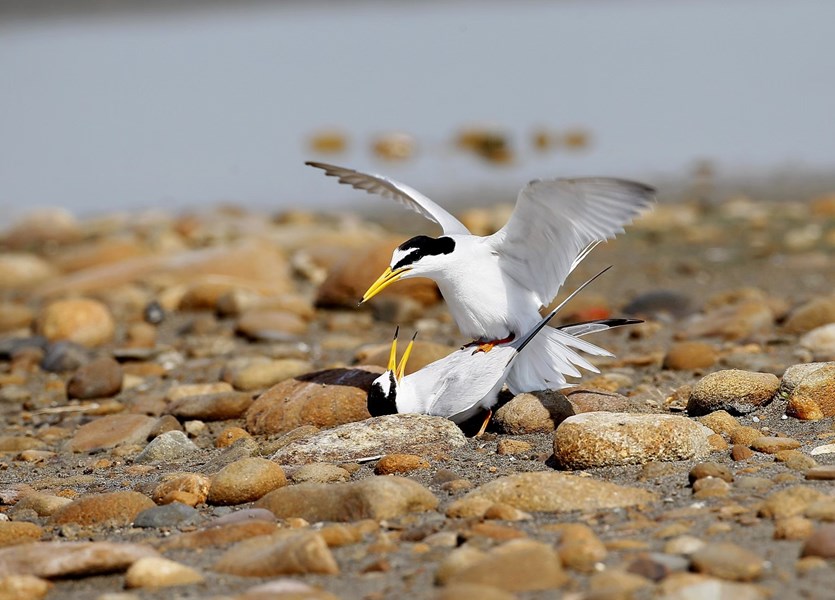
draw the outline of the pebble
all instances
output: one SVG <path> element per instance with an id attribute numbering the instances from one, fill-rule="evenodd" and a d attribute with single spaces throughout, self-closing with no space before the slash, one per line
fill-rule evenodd
<path id="1" fill-rule="evenodd" d="M 145 557 L 138 560 L 129 567 L 125 575 L 125 587 L 129 589 L 136 588 L 159 588 L 195 584 L 203 581 L 203 576 L 196 570 L 171 560 L 160 557 Z"/>
<path id="2" fill-rule="evenodd" d="M 200 513 L 195 509 L 179 502 L 172 502 L 172 503 L 154 507 L 144 510 L 137 515 L 133 522 L 133 527 L 146 528 L 171 528 L 184 525 L 193 525 L 200 521 Z"/>
<path id="3" fill-rule="evenodd" d="M 570 417 L 563 422 L 554 433 L 554 454 L 558 462 L 566 468 L 574 469 L 644 463 L 650 461 L 672 461 L 704 458 L 710 451 L 708 436 L 712 434 L 709 429 L 687 418 L 674 415 L 644 415 L 595 412 Z"/>
<path id="4" fill-rule="evenodd" d="M 28 509 L 34 510 L 39 517 L 49 517 L 62 507 L 72 502 L 72 499 L 49 494 L 35 492 L 25 496 L 18 501 L 13 508 L 14 511 Z"/>
<path id="5" fill-rule="evenodd" d="M 560 587 L 568 582 L 568 577 L 562 569 L 559 556 L 550 545 L 538 541 L 523 539 L 517 539 L 505 542 L 486 553 L 477 550 L 460 548 L 454 551 L 440 564 L 436 573 L 436 581 L 439 585 L 466 583 L 486 585 L 512 592 L 547 590 Z"/>
<path id="6" fill-rule="evenodd" d="M 47 280 L 56 274 L 55 268 L 46 261 L 35 254 L 22 252 L 0 252 L 0 290 L 17 290 L 29 287 Z"/>
<path id="7" fill-rule="evenodd" d="M 480 516 L 493 504 L 499 502 L 527 512 L 553 512 L 560 513 L 578 510 L 589 511 L 645 505 L 655 502 L 658 498 L 654 493 L 638 488 L 617 485 L 609 482 L 557 472 L 529 472 L 500 477 L 473 490 L 460 500 L 453 502 L 448 508 L 448 514 L 471 506 L 477 509 L 471 513 L 465 510 L 457 514 L 461 516 Z"/>
<path id="8" fill-rule="evenodd" d="M 346 482 L 351 478 L 351 474 L 343 468 L 329 463 L 311 463 L 300 467 L 291 473 L 289 478 L 295 483 L 319 483 L 324 484 L 329 483 Z"/>
<path id="9" fill-rule="evenodd" d="M 691 555 L 691 561 L 692 567 L 695 571 L 728 580 L 745 582 L 757 580 L 762 576 L 764 568 L 764 561 L 756 554 L 736 544 L 725 542 L 709 543 Z"/>
<path id="10" fill-rule="evenodd" d="M 261 358 L 256 359 L 244 358 L 236 361 L 232 361 L 225 366 L 221 377 L 236 389 L 246 391 L 265 389 L 288 379 L 312 372 L 314 368 L 310 361 L 289 358 L 285 359 L 272 360 Z"/>
<path id="11" fill-rule="evenodd" d="M 732 581 L 728 581 L 691 573 L 675 573 L 660 583 L 658 592 L 660 600 L 707 600 L 731 598 L 735 600 L 768 600 L 772 595 L 769 590 L 754 585 Z"/>
<path id="12" fill-rule="evenodd" d="M 800 382 L 808 375 L 826 366 L 835 366 L 835 362 L 812 362 L 810 363 L 802 363 L 791 365 L 785 369 L 781 379 L 779 394 L 785 398 L 788 398 Z"/>
<path id="13" fill-rule="evenodd" d="M 667 554 L 689 556 L 698 550 L 705 546 L 706 542 L 693 536 L 687 535 L 681 535 L 676 537 L 669 539 L 664 546 L 664 552 Z"/>
<path id="14" fill-rule="evenodd" d="M 751 442 L 751 447 L 754 451 L 770 454 L 776 454 L 777 452 L 799 448 L 802 443 L 792 438 L 768 436 L 762 436 Z"/>
<path id="15" fill-rule="evenodd" d="M 674 370 L 687 370 L 706 369 L 716 364 L 718 357 L 716 350 L 711 344 L 699 341 L 685 341 L 674 343 L 665 355 L 663 363 L 663 368 Z"/>
<path id="16" fill-rule="evenodd" d="M 814 329 L 803 335 L 798 343 L 799 346 L 808 350 L 812 353 L 814 360 L 819 361 L 835 361 L 835 323 L 831 323 Z"/>
<path id="17" fill-rule="evenodd" d="M 744 445 L 740 444 L 733 444 L 731 448 L 731 456 L 734 461 L 742 461 L 747 460 L 752 457 L 754 453 L 751 449 Z"/>
<path id="18" fill-rule="evenodd" d="M 591 597 L 607 597 L 613 595 L 616 597 L 634 597 L 639 591 L 652 587 L 652 581 L 647 578 L 637 574 L 618 569 L 609 569 L 593 574 L 589 579 L 589 586 Z"/>
<path id="19" fill-rule="evenodd" d="M 212 477 L 208 500 L 209 504 L 222 505 L 236 505 L 257 500 L 269 492 L 287 484 L 284 472 L 280 466 L 273 462 L 264 458 L 252 457 L 242 459 L 229 464 Z"/>
<path id="20" fill-rule="evenodd" d="M 51 341 L 68 340 L 89 347 L 99 346 L 112 340 L 115 333 L 115 321 L 107 306 L 96 300 L 85 298 L 76 298 L 64 300 L 57 300 L 46 306 L 37 317 L 36 328 L 38 333 Z"/>
<path id="21" fill-rule="evenodd" d="M 376 464 L 373 472 L 377 475 L 382 475 L 403 474 L 422 469 L 426 469 L 430 467 L 429 462 L 419 456 L 411 454 L 395 453 L 384 455 Z"/>
<path id="22" fill-rule="evenodd" d="M 809 468 L 805 473 L 805 478 L 808 480 L 825 480 L 823 481 L 835 480 L 835 465 L 826 465 L 822 466 L 817 466 Z"/>
<path id="23" fill-rule="evenodd" d="M 500 432 L 513 435 L 519 435 L 554 431 L 559 424 L 569 417 L 578 414 L 603 410 L 615 412 L 626 411 L 629 407 L 629 401 L 619 394 L 594 392 L 583 390 L 576 390 L 571 392 L 547 391 L 518 394 L 509 402 L 499 408 L 494 415 L 493 421 Z"/>
<path id="24" fill-rule="evenodd" d="M 818 327 L 826 325 L 831 323 L 835 323 L 835 297 L 818 297 L 798 307 L 790 313 L 783 325 L 783 328 L 790 333 L 805 333 Z"/>
<path id="25" fill-rule="evenodd" d="M 719 478 L 729 483 L 734 481 L 734 477 L 729 468 L 722 464 L 714 462 L 702 462 L 695 465 L 689 472 L 689 478 L 691 485 L 698 480 L 703 478 L 710 477 Z"/>
<path id="26" fill-rule="evenodd" d="M 23 521 L 0 521 L 0 547 L 11 546 L 26 543 L 40 539 L 44 532 L 42 528 L 36 524 Z"/>
<path id="27" fill-rule="evenodd" d="M 283 575 L 316 573 L 333 575 L 339 573 L 339 567 L 321 535 L 313 532 L 302 532 L 287 534 L 282 532 L 272 536 L 263 536 L 241 542 L 231 548 L 218 559 L 213 568 L 217 572 L 250 577 L 272 577 Z"/>
<path id="28" fill-rule="evenodd" d="M 740 427 L 739 422 L 731 414 L 724 410 L 718 410 L 698 418 L 698 421 L 718 434 L 729 436 L 735 430 Z"/>
<path id="29" fill-rule="evenodd" d="M 767 334 L 774 328 L 774 313 L 768 303 L 760 299 L 752 299 L 727 306 L 721 306 L 711 309 L 691 322 L 680 332 L 680 336 L 685 338 L 718 337 L 732 341 L 744 340 Z"/>
<path id="30" fill-rule="evenodd" d="M 58 373 L 76 370 L 91 360 L 91 351 L 87 348 L 81 345 L 71 341 L 58 341 L 48 345 L 45 353 L 40 365 L 42 369 L 48 372 Z"/>
<path id="31" fill-rule="evenodd" d="M 333 369 L 305 374 L 277 384 L 258 397 L 246 412 L 246 429 L 253 434 L 268 434 L 283 433 L 303 425 L 311 425 L 324 428 L 367 419 L 370 415 L 367 409 L 367 394 L 373 380 L 383 371 L 382 367 L 365 367 Z"/>
<path id="32" fill-rule="evenodd" d="M 180 431 L 170 431 L 162 434 L 153 440 L 134 458 L 134 462 L 138 464 L 165 462 L 174 462 L 186 458 L 200 449 L 190 440 L 184 432 Z"/>
<path id="33" fill-rule="evenodd" d="M 414 481 L 397 476 L 370 478 L 352 482 L 327 484 L 303 483 L 274 490 L 256 502 L 255 507 L 269 509 L 279 518 L 300 517 L 310 522 L 327 521 L 354 521 L 362 519 L 389 519 L 413 512 L 421 512 L 435 509 L 438 504 L 437 498 L 426 488 Z"/>
<path id="34" fill-rule="evenodd" d="M 502 455 L 511 455 L 527 453 L 531 452 L 533 447 L 531 443 L 522 440 L 518 440 L 503 438 L 497 442 L 497 454 Z"/>
<path id="35" fill-rule="evenodd" d="M 745 426 L 740 426 L 731 431 L 730 436 L 731 442 L 734 444 L 738 444 L 746 446 L 750 446 L 753 442 L 763 436 L 763 432 L 753 427 Z"/>
<path id="36" fill-rule="evenodd" d="M 352 462 L 363 458 L 393 453 L 403 453 L 435 456 L 466 445 L 466 440 L 462 432 L 453 422 L 441 417 L 413 414 L 393 414 L 368 419 L 355 423 L 349 423 L 325 430 L 290 443 L 281 448 L 271 458 L 281 464 L 304 464 L 314 462 Z"/>
<path id="37" fill-rule="evenodd" d="M 608 553 L 603 543 L 589 526 L 581 523 L 558 524 L 558 528 L 548 530 L 555 531 L 561 534 L 560 540 L 557 551 L 564 566 L 580 572 L 590 573 L 594 571 L 597 565 L 605 560 Z"/>
<path id="38" fill-rule="evenodd" d="M 687 408 L 689 414 L 699 416 L 718 410 L 725 410 L 733 414 L 747 414 L 770 402 L 779 388 L 779 379 L 771 373 L 759 373 L 732 369 L 712 373 L 701 379 L 692 389 Z"/>
<path id="39" fill-rule="evenodd" d="M 340 600 L 337 596 L 323 590 L 308 585 L 300 581 L 289 579 L 278 579 L 250 588 L 241 595 L 235 596 L 235 600 Z"/>
<path id="40" fill-rule="evenodd" d="M 277 530 L 277 523 L 263 520 L 251 520 L 245 522 L 229 523 L 211 526 L 198 530 L 179 534 L 160 540 L 157 545 L 161 550 L 166 551 L 177 549 L 199 549 L 228 546 L 234 543 L 251 538 L 275 534 Z"/>
<path id="41" fill-rule="evenodd" d="M 274 310 L 258 308 L 244 311 L 237 320 L 236 332 L 253 340 L 270 341 L 289 341 L 305 334 L 308 328 L 308 321 L 293 312 L 281 310 Z"/>
<path id="42" fill-rule="evenodd" d="M 209 394 L 186 396 L 174 401 L 168 407 L 168 412 L 180 419 L 196 419 L 204 421 L 216 421 L 240 418 L 251 405 L 253 401 L 250 394 L 243 392 L 228 391 Z"/>
<path id="43" fill-rule="evenodd" d="M 103 448 L 111 448 L 122 445 L 144 444 L 157 422 L 156 418 L 133 414 L 118 414 L 99 417 L 88 423 L 79 427 L 68 444 L 69 449 L 75 452 L 90 452 Z"/>
<path id="44" fill-rule="evenodd" d="M 450 583 L 439 590 L 435 597 L 436 600 L 515 600 L 516 596 L 511 593 L 490 585 L 471 583 Z"/>
<path id="45" fill-rule="evenodd" d="M 205 396 L 215 394 L 230 392 L 234 391 L 231 385 L 226 382 L 215 382 L 211 383 L 189 384 L 181 384 L 172 386 L 167 392 L 165 398 L 170 403 L 174 403 L 182 399 L 189 397 Z"/>
<path id="46" fill-rule="evenodd" d="M 50 582 L 32 575 L 7 575 L 0 578 L 0 599 L 5 600 L 39 600 L 45 597 L 53 586 Z"/>
<path id="47" fill-rule="evenodd" d="M 835 416 L 835 364 L 825 364 L 805 375 L 793 389 L 789 397 L 786 413 L 790 416 L 795 416 L 802 419 L 806 416 L 806 420 L 813 420 L 808 418 L 810 407 L 813 415 L 819 414 L 823 417 Z"/>
<path id="48" fill-rule="evenodd" d="M 191 506 L 195 506 L 206 502 L 211 484 L 211 480 L 206 475 L 195 473 L 169 473 L 163 477 L 161 481 L 153 490 L 152 497 L 155 503 L 163 505 L 175 502 Z"/>
<path id="49" fill-rule="evenodd" d="M 67 394 L 69 398 L 82 399 L 109 397 L 116 395 L 122 388 L 123 373 L 120 364 L 111 358 L 106 356 L 94 360 L 80 367 L 70 379 L 67 385 Z"/>
<path id="50" fill-rule="evenodd" d="M 806 540 L 799 556 L 806 557 L 814 556 L 828 559 L 835 558 L 835 524 L 828 523 L 817 526 Z"/>
<path id="51" fill-rule="evenodd" d="M 816 501 L 807 506 L 806 510 L 804 512 L 805 517 L 818 521 L 825 521 L 830 522 L 835 521 L 835 501 L 831 499 L 822 500 Z"/>
<path id="52" fill-rule="evenodd" d="M 224 428 L 218 435 L 215 442 L 215 448 L 227 448 L 231 446 L 240 439 L 252 437 L 247 431 L 239 427 L 233 426 Z"/>
<path id="53" fill-rule="evenodd" d="M 45 578 L 72 577 L 125 571 L 132 564 L 141 558 L 157 556 L 157 552 L 148 546 L 139 544 L 109 542 L 105 541 L 89 542 L 73 542 L 52 541 L 29 543 L 0 550 L 0 577 L 12 575 L 32 575 Z"/>
<path id="54" fill-rule="evenodd" d="M 814 524 L 810 519 L 800 516 L 793 516 L 781 519 L 776 519 L 774 523 L 774 539 L 783 540 L 805 540 L 811 536 L 814 528 Z"/>
<path id="55" fill-rule="evenodd" d="M 811 504 L 826 497 L 824 493 L 811 487 L 797 485 L 774 492 L 768 496 L 758 510 L 758 515 L 765 518 L 778 519 L 786 518 L 803 514 L 807 507 Z"/>
<path id="56" fill-rule="evenodd" d="M 153 501 L 143 494 L 132 491 L 118 491 L 86 496 L 79 498 L 57 510 L 49 519 L 49 523 L 53 525 L 59 525 L 71 523 L 83 526 L 92 526 L 106 523 L 117 526 L 129 525 L 141 511 L 155 506 Z"/>

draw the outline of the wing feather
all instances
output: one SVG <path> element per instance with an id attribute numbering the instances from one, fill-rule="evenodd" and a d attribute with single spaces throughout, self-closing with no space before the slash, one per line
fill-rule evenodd
<path id="1" fill-rule="evenodd" d="M 586 248 L 598 242 L 607 240 L 624 231 L 623 227 L 651 205 L 654 198 L 654 189 L 641 183 L 611 178 L 580 178 L 574 179 L 533 180 L 521 190 L 511 217 L 504 227 L 487 239 L 499 257 L 500 266 L 508 278 L 533 291 L 542 305 L 550 303 Z"/>
<path id="2" fill-rule="evenodd" d="M 390 199 L 440 225 L 445 235 L 456 234 L 470 234 L 469 230 L 457 219 L 447 211 L 413 188 L 382 175 L 364 173 L 351 169 L 318 162 L 308 162 L 304 164 L 323 170 L 327 176 L 337 177 L 339 182 L 350 185 L 355 188 Z"/>

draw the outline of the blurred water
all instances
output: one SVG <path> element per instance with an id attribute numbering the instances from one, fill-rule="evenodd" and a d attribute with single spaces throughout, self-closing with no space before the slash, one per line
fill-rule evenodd
<path id="1" fill-rule="evenodd" d="M 359 3 L 257 4 L 239 8 L 8 21 L 0 24 L 0 223 L 31 207 L 59 204 L 81 212 L 160 206 L 177 208 L 226 201 L 273 208 L 353 204 L 364 196 L 336 185 L 301 164 L 311 157 L 388 173 L 430 193 L 503 187 L 511 190 L 533 176 L 604 174 L 649 178 L 686 172 L 698 159 L 709 158 L 726 170 L 766 171 L 789 166 L 835 169 L 835 55 L 832 44 L 835 3 L 828 0 L 709 0 L 697 2 L 579 0 L 555 2 L 477 3 Z M 491 122 L 509 129 L 521 154 L 514 166 L 497 168 L 452 151 L 448 141 L 459 127 L 472 123 Z M 578 125 L 592 130 L 595 144 L 588 153 L 536 155 L 527 142 L 531 130 L 540 124 L 557 129 Z M 414 133 L 420 145 L 419 159 L 402 165 L 376 162 L 367 147 L 373 133 L 395 129 Z M 305 144 L 310 132 L 333 124 L 352 134 L 352 151 L 337 157 L 315 156 Z"/>

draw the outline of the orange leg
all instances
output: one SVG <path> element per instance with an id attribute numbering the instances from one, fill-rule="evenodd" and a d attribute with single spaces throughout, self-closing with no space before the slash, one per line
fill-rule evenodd
<path id="1" fill-rule="evenodd" d="M 476 438 L 481 437 L 484 433 L 493 413 L 492 409 L 488 409 L 485 415 L 484 420 L 478 432 L 475 436 Z"/>
<path id="2" fill-rule="evenodd" d="M 495 346 L 511 342 L 515 337 L 515 335 L 511 333 L 508 337 L 499 340 L 481 341 L 481 340 L 473 342 L 464 347 L 477 346 L 476 350 L 473 351 L 473 354 L 480 352 L 488 352 L 494 348 Z"/>

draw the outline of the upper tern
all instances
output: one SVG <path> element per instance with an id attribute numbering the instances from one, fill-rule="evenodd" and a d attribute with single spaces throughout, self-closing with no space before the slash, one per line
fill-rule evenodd
<path id="1" fill-rule="evenodd" d="M 491 410 L 512 366 L 519 358 L 522 351 L 537 335 L 554 315 L 579 291 L 603 272 L 601 272 L 576 290 L 523 336 L 511 342 L 498 345 L 488 352 L 479 352 L 466 347 L 452 353 L 404 377 L 405 368 L 411 352 L 414 339 L 410 342 L 398 366 L 396 359 L 397 332 L 393 341 L 387 370 L 373 382 L 368 394 L 368 409 L 372 416 L 395 413 L 418 413 L 446 417 L 459 424 L 469 419 L 481 410 Z M 567 336 L 579 336 L 641 321 L 626 319 L 608 319 L 564 326 L 560 329 Z M 563 382 L 559 387 L 570 385 Z"/>
<path id="2" fill-rule="evenodd" d="M 613 178 L 589 178 L 534 180 L 522 188 L 509 221 L 497 232 L 488 236 L 474 236 L 459 220 L 417 190 L 387 177 L 317 162 L 307 162 L 343 183 L 392 199 L 441 226 L 443 234 L 436 238 L 421 235 L 411 238 L 395 249 L 389 266 L 362 298 L 363 303 L 399 279 L 426 277 L 436 282 L 461 332 L 483 344 L 485 350 L 531 331 L 541 321 L 540 309 L 550 303 L 571 271 L 595 244 L 613 237 L 651 204 L 654 198 L 654 189 L 641 183 Z M 598 373 L 594 366 L 574 350 L 581 350 L 592 355 L 611 356 L 607 351 L 556 328 L 547 327 L 530 342 L 534 346 L 521 358 L 514 361 L 506 383 L 513 393 L 556 388 L 565 383 L 565 376 L 580 376 L 577 366 Z"/>

